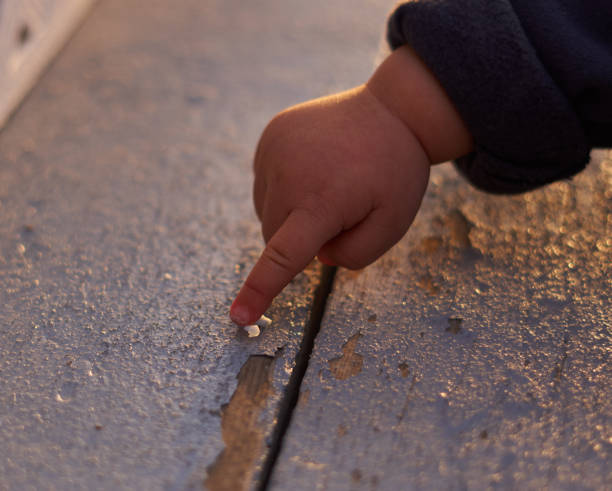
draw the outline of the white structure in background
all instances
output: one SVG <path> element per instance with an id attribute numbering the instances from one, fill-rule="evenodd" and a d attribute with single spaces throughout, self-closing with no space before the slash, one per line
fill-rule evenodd
<path id="1" fill-rule="evenodd" d="M 34 84 L 44 68 L 61 47 L 95 0 L 0 0 L 0 129 Z"/>

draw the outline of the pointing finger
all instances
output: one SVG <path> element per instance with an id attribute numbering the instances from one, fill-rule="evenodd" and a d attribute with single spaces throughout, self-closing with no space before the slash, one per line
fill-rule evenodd
<path id="1" fill-rule="evenodd" d="M 264 313 L 272 301 L 293 278 L 307 266 L 323 245 L 340 232 L 341 226 L 335 224 L 331 218 L 323 219 L 308 209 L 294 209 L 267 244 L 262 254 L 250 273 L 232 305 L 230 312 L 230 317 L 236 324 L 243 325 L 253 323 Z"/>

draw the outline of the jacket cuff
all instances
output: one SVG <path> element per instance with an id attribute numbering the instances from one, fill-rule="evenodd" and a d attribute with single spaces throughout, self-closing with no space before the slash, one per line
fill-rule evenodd
<path id="1" fill-rule="evenodd" d="M 475 142 L 475 152 L 455 161 L 458 168 L 477 188 L 496 193 L 516 193 L 526 191 L 575 174 L 588 164 L 590 148 L 585 133 L 570 103 L 539 60 L 508 0 L 422 0 L 401 4 L 392 14 L 388 23 L 387 37 L 392 50 L 408 43 L 426 63 L 440 82 L 462 117 Z"/>

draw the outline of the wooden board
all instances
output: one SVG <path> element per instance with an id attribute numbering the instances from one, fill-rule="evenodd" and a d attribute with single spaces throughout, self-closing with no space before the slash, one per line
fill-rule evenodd
<path id="1" fill-rule="evenodd" d="M 258 136 L 268 119 L 283 107 L 320 94 L 362 82 L 369 72 L 387 10 L 372 2 L 314 2 L 164 1 L 102 0 L 0 135 L 0 462 L 0 489 L 210 489 L 253 488 L 265 460 L 308 317 L 319 277 L 316 267 L 298 278 L 275 303 L 269 313 L 274 325 L 251 340 L 227 320 L 228 306 L 263 245 L 251 202 L 251 158 Z"/>
<path id="2" fill-rule="evenodd" d="M 488 196 L 477 191 L 458 178 L 450 166 L 435 168 L 425 202 L 413 228 L 397 247 L 372 266 L 359 273 L 339 271 L 301 391 L 301 395 L 272 478 L 272 489 L 386 490 L 435 489 L 609 489 L 612 483 L 611 320 L 611 226 L 612 153 L 599 151 L 589 169 L 570 182 L 559 182 L 539 191 L 515 197 Z"/>

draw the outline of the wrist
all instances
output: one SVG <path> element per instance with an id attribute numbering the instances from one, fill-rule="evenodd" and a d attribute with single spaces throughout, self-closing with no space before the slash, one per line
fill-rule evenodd
<path id="1" fill-rule="evenodd" d="M 389 112 L 401 120 L 419 141 L 432 164 L 454 159 L 470 153 L 473 148 L 472 138 L 456 109 L 433 74 L 411 48 L 404 46 L 394 51 L 378 68 L 366 84 L 369 90 Z"/>

